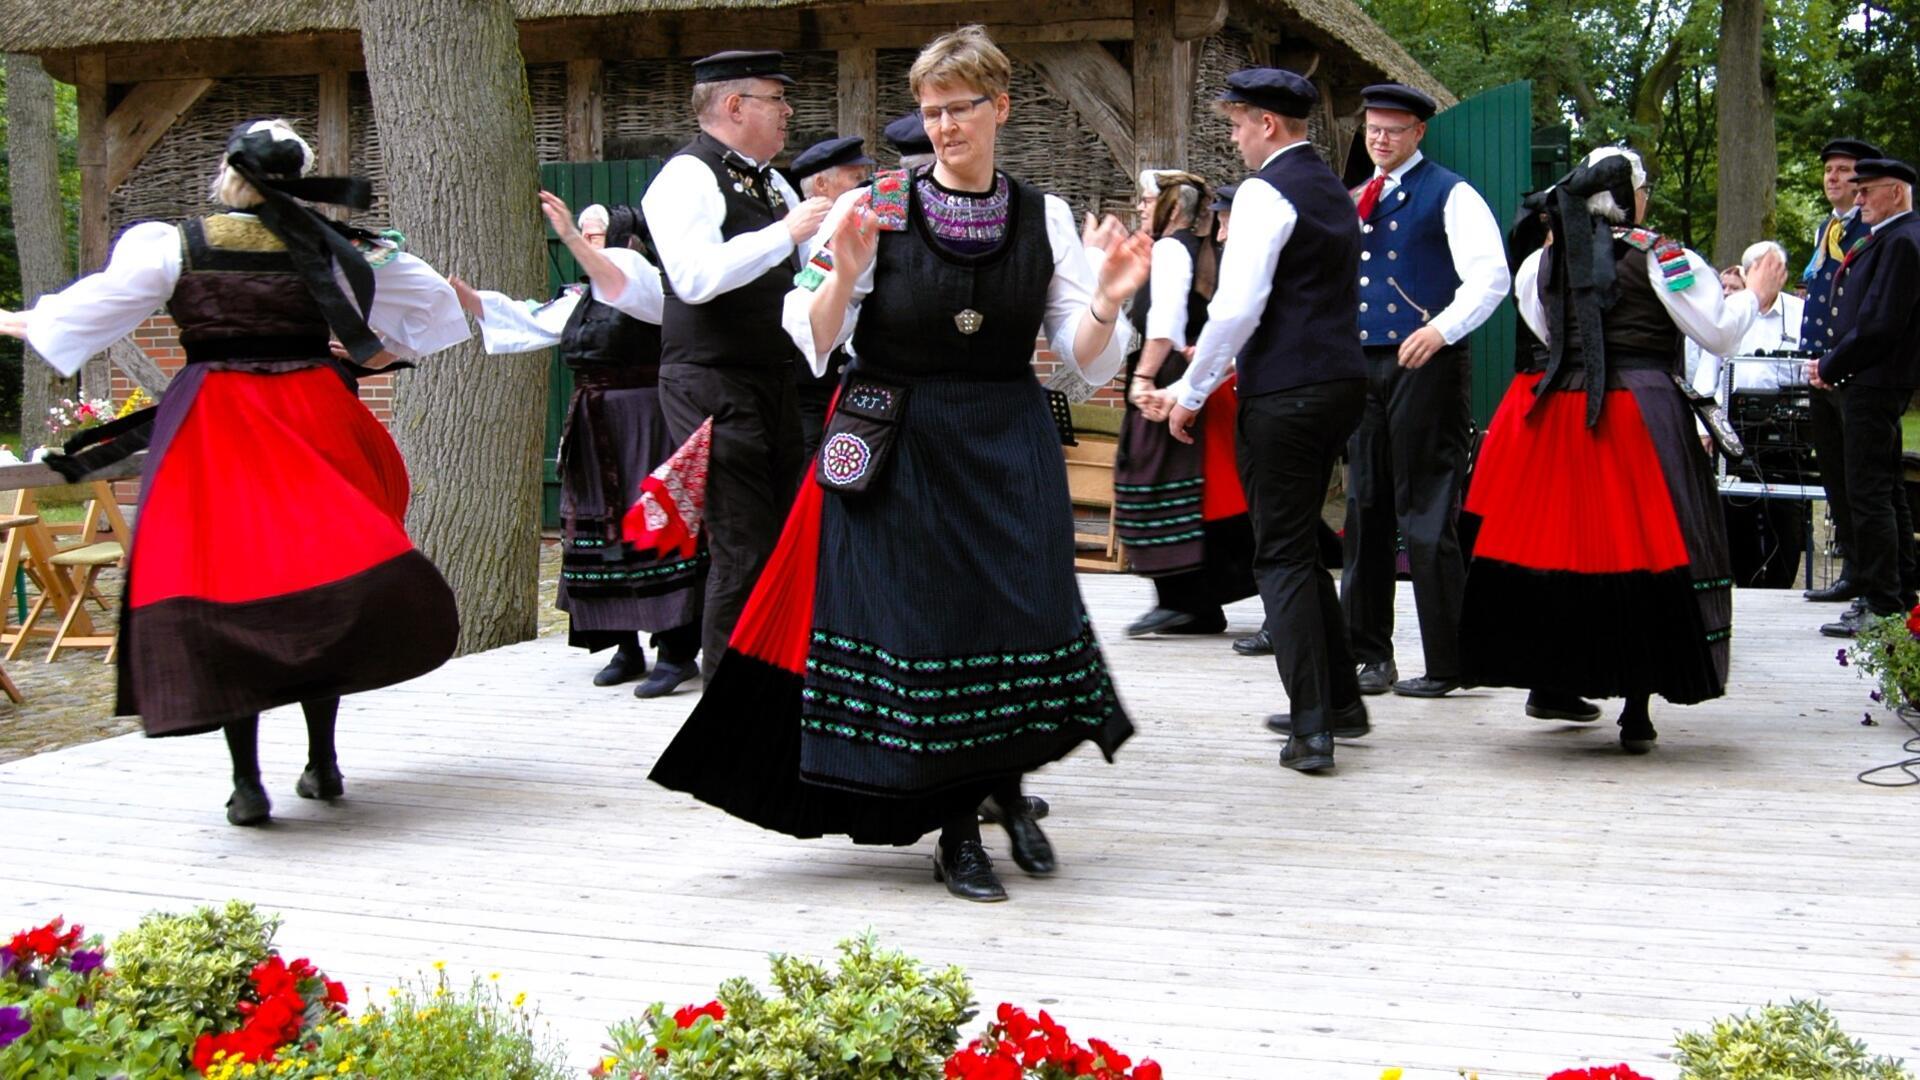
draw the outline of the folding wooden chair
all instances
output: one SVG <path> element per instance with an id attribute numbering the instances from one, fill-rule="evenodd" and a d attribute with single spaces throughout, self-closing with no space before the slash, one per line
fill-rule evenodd
<path id="1" fill-rule="evenodd" d="M 4 560 L 0 562 L 0 605 L 5 603 L 4 591 L 10 589 L 17 573 L 21 573 L 21 553 L 24 549 L 24 529 L 39 524 L 39 517 L 34 514 L 9 514 L 0 516 L 0 530 L 6 533 Z M 4 668 L 0 665 L 0 688 L 15 704 L 24 703 L 23 696 Z"/>
<path id="2" fill-rule="evenodd" d="M 104 648 L 110 662 L 116 654 L 117 631 L 105 634 L 94 633 L 90 620 L 76 632 L 76 624 L 84 617 L 84 604 L 91 596 L 105 612 L 109 606 L 97 587 L 97 579 L 105 569 L 125 562 L 130 534 L 108 481 L 97 481 L 92 484 L 93 495 L 83 514 L 80 544 L 54 554 L 47 560 L 57 574 L 65 574 L 70 587 L 65 611 L 46 658 L 51 663 L 65 648 Z M 96 540 L 102 525 L 110 532 L 111 540 Z"/>
<path id="3" fill-rule="evenodd" d="M 53 535 L 39 514 L 34 492 L 29 488 L 14 491 L 8 517 L 27 521 L 8 530 L 4 558 L 0 563 L 0 581 L 11 587 L 17 573 L 23 573 L 40 594 L 17 627 L 9 623 L 0 634 L 0 641 L 8 644 L 5 660 L 16 659 L 31 635 L 50 637 L 56 633 L 56 627 L 40 625 L 40 618 L 47 610 L 64 611 L 70 594 L 66 573 L 53 568 L 48 561 L 58 552 Z"/>
<path id="4" fill-rule="evenodd" d="M 1081 438 L 1077 445 L 1063 446 L 1071 499 L 1074 507 L 1086 507 L 1107 511 L 1107 529 L 1105 535 L 1076 530 L 1076 569 L 1120 571 L 1124 564 L 1124 554 L 1119 543 L 1114 502 L 1113 475 L 1117 441 L 1094 436 Z"/>

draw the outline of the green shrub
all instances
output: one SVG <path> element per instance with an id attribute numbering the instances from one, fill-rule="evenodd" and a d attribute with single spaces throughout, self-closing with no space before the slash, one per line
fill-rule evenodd
<path id="1" fill-rule="evenodd" d="M 959 1029 L 974 1016 L 971 986 L 963 970 L 955 966 L 930 974 L 908 954 L 879 948 L 871 935 L 841 943 L 838 970 L 832 972 L 812 960 L 779 954 L 770 959 L 775 996 L 768 996 L 743 977 L 722 983 L 715 1005 L 671 1013 L 657 1003 L 642 1017 L 610 1028 L 609 1054 L 592 1075 L 627 1080 L 937 1080 L 959 1041 Z"/>
<path id="2" fill-rule="evenodd" d="M 243 1019 L 236 1005 L 250 989 L 249 972 L 269 957 L 279 918 L 263 916 L 250 904 L 232 900 L 223 908 L 204 907 L 185 914 L 153 913 L 117 939 L 111 949 L 115 977 L 108 982 L 99 1007 L 106 1013 L 125 1017 L 136 1030 L 176 1027 L 185 1032 L 188 1046 L 198 1034 L 238 1028 Z"/>
<path id="3" fill-rule="evenodd" d="M 176 1024 L 139 1028 L 125 1014 L 111 1014 L 93 1006 L 111 979 L 101 963 L 104 955 L 98 936 L 82 940 L 79 926 L 62 935 L 60 920 L 47 927 L 18 935 L 13 942 L 17 946 L 32 933 L 41 938 L 39 945 L 0 955 L 0 1080 L 182 1080 L 190 1074 L 184 1065 L 188 1037 Z"/>
<path id="4" fill-rule="evenodd" d="M 1675 1064 L 1680 1067 L 1682 1080 L 1911 1080 L 1911 1076 L 1897 1059 L 1870 1056 L 1864 1043 L 1847 1037 L 1824 1006 L 1817 1002 L 1794 1000 L 1785 1005 L 1771 1004 L 1743 1015 L 1719 1020 L 1708 1030 L 1683 1033 L 1676 1040 Z"/>

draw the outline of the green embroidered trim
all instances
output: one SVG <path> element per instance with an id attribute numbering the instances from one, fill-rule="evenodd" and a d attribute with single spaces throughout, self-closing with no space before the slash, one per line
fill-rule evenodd
<path id="1" fill-rule="evenodd" d="M 1704 640 L 1710 644 L 1730 639 L 1731 635 L 1731 628 L 1708 632 L 1704 635 Z"/>
<path id="2" fill-rule="evenodd" d="M 1204 530 L 1193 530 L 1163 537 L 1141 538 L 1121 537 L 1121 544 L 1128 546 L 1147 546 L 1179 543 L 1204 538 Z"/>
<path id="3" fill-rule="evenodd" d="M 992 694 L 1009 694 L 1050 688 L 1059 690 L 1099 675 L 1101 660 L 1096 657 L 1079 667 L 1049 675 L 1034 675 L 1017 678 L 977 682 L 951 687 L 907 687 L 887 677 L 809 658 L 807 665 L 808 673 L 890 693 L 902 698 L 924 702 L 948 700 Z"/>
<path id="4" fill-rule="evenodd" d="M 1114 484 L 1115 493 L 1141 493 L 1148 494 L 1166 491 L 1181 490 L 1201 486 L 1205 478 L 1197 477 L 1191 479 L 1146 485 L 1130 485 Z"/>
<path id="5" fill-rule="evenodd" d="M 698 557 L 650 567 L 613 571 L 588 571 L 562 568 L 561 577 L 567 581 L 608 582 L 652 579 L 670 576 L 694 570 L 704 563 L 705 559 Z"/>
<path id="6" fill-rule="evenodd" d="M 832 648 L 849 655 L 867 658 L 902 672 L 934 673 L 1019 665 L 1035 666 L 1067 660 L 1093 647 L 1094 643 L 1083 618 L 1082 635 L 1069 643 L 1052 650 L 1011 653 L 993 653 L 957 658 L 913 660 L 896 656 L 877 646 L 839 635 L 815 630 L 811 636 L 812 645 Z"/>
<path id="7" fill-rule="evenodd" d="M 848 725 L 807 717 L 802 720 L 803 726 L 811 730 L 840 736 L 855 741 L 868 742 L 894 749 L 918 753 L 944 753 L 990 745 L 1032 732 L 1049 733 L 1059 731 L 1062 725 L 1059 721 L 1032 721 L 1012 730 L 953 740 L 915 740 L 888 733 L 877 732 Z M 1105 723 L 1105 716 L 1071 715 L 1066 720 L 1092 729 Z"/>
<path id="8" fill-rule="evenodd" d="M 1197 493 L 1192 495 L 1157 501 L 1136 503 L 1116 498 L 1116 508 L 1123 512 L 1133 512 L 1165 509 L 1196 504 L 1201 501 L 1202 496 Z"/>
<path id="9" fill-rule="evenodd" d="M 997 720 L 1007 720 L 1035 712 L 1058 713 L 1095 706 L 1112 698 L 1110 686 L 1103 677 L 1094 689 L 1086 693 L 955 712 L 924 714 L 857 697 L 808 688 L 802 692 L 803 700 L 813 705 L 917 728 L 982 723 Z"/>
<path id="10" fill-rule="evenodd" d="M 1696 591 L 1705 591 L 1725 588 L 1729 589 L 1733 587 L 1734 581 L 1729 577 L 1694 581 L 1693 586 Z"/>
<path id="11" fill-rule="evenodd" d="M 1150 529 L 1184 525 L 1204 520 L 1204 513 L 1196 512 L 1167 518 L 1153 518 L 1133 520 L 1121 518 L 1116 523 L 1120 528 Z"/>

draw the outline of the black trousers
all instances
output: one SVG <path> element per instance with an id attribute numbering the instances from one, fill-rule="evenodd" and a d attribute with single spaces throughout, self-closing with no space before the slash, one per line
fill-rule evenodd
<path id="1" fill-rule="evenodd" d="M 711 677 L 760 573 L 774 550 L 797 487 L 803 460 L 792 363 L 784 361 L 759 367 L 723 367 L 688 364 L 662 365 L 659 383 L 662 410 L 672 438 L 682 442 L 709 417 L 714 418 L 704 524 L 710 560 L 701 621 L 702 670 Z"/>
<path id="2" fill-rule="evenodd" d="M 1348 494 L 1341 599 L 1357 661 L 1374 663 L 1392 660 L 1397 537 L 1406 543 L 1428 676 L 1451 679 L 1462 672 L 1458 636 L 1467 567 L 1455 526 L 1470 448 L 1471 353 L 1462 344 L 1442 348 L 1424 366 L 1410 371 L 1399 366 L 1396 347 L 1367 347 L 1367 395 L 1360 423 L 1349 444 Z"/>
<path id="3" fill-rule="evenodd" d="M 1845 559 L 1850 558 L 1852 550 L 1852 518 L 1845 473 L 1845 447 L 1842 421 L 1844 389 L 1825 390 L 1811 390 L 1811 435 L 1821 484 L 1825 490 L 1834 528 L 1834 540 Z M 1842 577 L 1847 576 L 1847 561 L 1842 562 Z"/>
<path id="4" fill-rule="evenodd" d="M 1904 487 L 1901 420 L 1914 391 L 1854 385 L 1847 387 L 1842 399 L 1846 490 L 1851 511 L 1853 542 L 1850 553 L 1854 577 L 1868 609 L 1876 616 L 1904 612 L 1912 605 L 1911 586 L 1920 579 L 1917 567 L 1912 518 Z"/>
<path id="5" fill-rule="evenodd" d="M 1290 702 L 1296 734 L 1315 734 L 1329 727 L 1331 710 L 1359 700 L 1357 675 L 1340 603 L 1330 574 L 1321 565 L 1317 535 L 1330 471 L 1359 422 L 1367 391 L 1365 380 L 1342 380 L 1240 399 L 1237 423 L 1237 463 L 1248 500 L 1255 538 L 1254 571 L 1281 681 Z"/>
<path id="6" fill-rule="evenodd" d="M 1211 576 L 1205 568 L 1152 578 L 1156 593 L 1156 607 L 1204 618 L 1224 617 L 1223 607 L 1215 597 Z"/>

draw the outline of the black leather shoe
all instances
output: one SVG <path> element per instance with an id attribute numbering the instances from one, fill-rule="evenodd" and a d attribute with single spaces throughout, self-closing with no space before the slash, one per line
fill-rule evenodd
<path id="1" fill-rule="evenodd" d="M 296 794 L 305 799 L 336 800 L 344 794 L 344 777 L 336 766 L 318 770 L 310 765 L 303 772 L 296 784 Z"/>
<path id="2" fill-rule="evenodd" d="M 1648 719 L 1631 722 L 1624 719 L 1620 722 L 1619 742 L 1624 753 L 1635 755 L 1645 755 L 1653 750 L 1657 740 L 1657 733 Z"/>
<path id="3" fill-rule="evenodd" d="M 1057 868 L 1055 854 L 1048 839 L 1035 820 L 1024 812 L 1024 805 L 1016 805 L 1001 823 L 1008 836 L 1014 861 L 1023 871 L 1035 876 L 1051 875 Z"/>
<path id="4" fill-rule="evenodd" d="M 1392 660 L 1363 664 L 1359 672 L 1358 677 L 1360 693 L 1364 695 L 1374 695 L 1386 693 L 1398 679 L 1397 668 Z"/>
<path id="5" fill-rule="evenodd" d="M 1535 690 L 1529 693 L 1525 709 L 1527 715 L 1536 719 L 1578 722 L 1591 722 L 1600 719 L 1601 711 L 1598 706 L 1575 695 L 1556 692 Z"/>
<path id="6" fill-rule="evenodd" d="M 1807 600 L 1817 602 L 1842 602 L 1857 598 L 1860 594 L 1858 586 L 1848 578 L 1841 577 L 1825 588 L 1804 590 L 1803 596 Z"/>
<path id="7" fill-rule="evenodd" d="M 1161 631 L 1161 633 L 1184 635 L 1210 635 L 1225 632 L 1227 624 L 1224 612 L 1211 612 L 1203 615 L 1189 615 L 1189 622 L 1176 628 Z"/>
<path id="8" fill-rule="evenodd" d="M 1237 639 L 1233 642 L 1232 649 L 1236 654 L 1244 656 L 1269 656 L 1275 652 L 1268 630 L 1262 629 L 1255 634 Z"/>
<path id="9" fill-rule="evenodd" d="M 1154 608 L 1128 626 L 1125 632 L 1128 637 L 1138 637 L 1156 634 L 1179 632 L 1185 627 L 1195 622 L 1194 616 L 1189 614 L 1164 608 Z"/>
<path id="10" fill-rule="evenodd" d="M 1027 815 L 1036 821 L 1048 817 L 1051 807 L 1043 797 L 1028 795 L 1023 797 Z M 985 824 L 1000 824 L 999 809 L 993 799 L 989 798 L 981 803 L 978 812 L 978 820 Z"/>
<path id="11" fill-rule="evenodd" d="M 1462 682 L 1456 678 L 1437 678 L 1430 676 L 1422 676 L 1417 678 L 1394 681 L 1390 687 L 1393 693 L 1398 695 L 1419 698 L 1440 698 L 1462 686 Z"/>
<path id="12" fill-rule="evenodd" d="M 951 895 L 974 902 L 995 902 L 1007 900 L 1007 893 L 993 870 L 990 858 L 980 842 L 970 840 L 957 843 L 951 851 L 937 841 L 934 856 L 934 874 L 936 881 L 944 882 Z"/>
<path id="13" fill-rule="evenodd" d="M 264 787 L 256 781 L 251 783 L 237 784 L 226 805 L 226 817 L 230 824 L 237 826 L 256 826 L 266 823 L 270 818 L 271 804 Z"/>
<path id="14" fill-rule="evenodd" d="M 593 685 L 597 687 L 608 687 L 632 681 L 645 675 L 647 671 L 647 662 L 643 653 L 631 653 L 621 649 L 616 649 L 611 659 L 593 678 Z"/>
<path id="15" fill-rule="evenodd" d="M 656 664 L 646 678 L 634 691 L 635 698 L 649 699 L 672 694 L 680 685 L 699 677 L 699 668 L 691 663 L 682 664 L 665 661 Z"/>
<path id="16" fill-rule="evenodd" d="M 1349 706 L 1337 707 L 1332 710 L 1330 730 L 1334 737 L 1350 739 L 1363 737 L 1371 731 L 1367 711 L 1363 703 L 1357 700 Z M 1269 715 L 1265 722 L 1267 728 L 1275 733 L 1293 735 L 1293 720 L 1291 712 Z"/>
<path id="17" fill-rule="evenodd" d="M 1838 638 L 1853 638 L 1863 629 L 1868 620 L 1874 617 L 1870 612 L 1863 608 L 1856 607 L 1847 611 L 1837 621 L 1820 626 L 1820 633 L 1826 636 Z"/>
<path id="18" fill-rule="evenodd" d="M 1326 731 L 1311 735 L 1295 735 L 1290 737 L 1280 756 L 1280 765 L 1297 771 L 1312 772 L 1334 768 L 1334 747 L 1332 734 Z"/>

